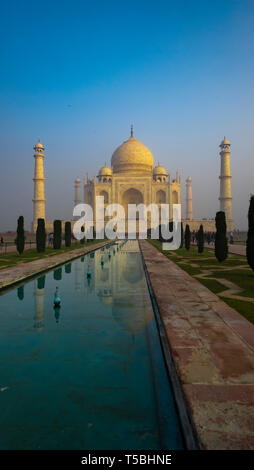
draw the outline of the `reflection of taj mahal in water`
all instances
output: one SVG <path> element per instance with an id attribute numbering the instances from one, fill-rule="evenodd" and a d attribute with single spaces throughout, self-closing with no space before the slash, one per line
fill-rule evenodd
<path id="1" fill-rule="evenodd" d="M 126 245 L 122 242 L 117 243 L 110 247 L 105 247 L 76 260 L 69 264 L 55 270 L 53 274 L 55 280 L 58 280 L 61 293 L 61 281 L 64 274 L 73 276 L 75 290 L 79 295 L 83 292 L 85 297 L 92 295 L 96 295 L 101 303 L 108 308 L 111 313 L 113 318 L 122 328 L 133 336 L 146 327 L 153 318 L 153 312 L 150 301 L 147 295 L 147 287 L 137 241 L 129 241 Z M 43 330 L 44 326 L 44 309 L 46 308 L 44 300 L 45 294 L 45 275 L 34 281 L 34 328 L 39 332 Z M 65 310 L 63 301 L 63 308 L 53 312 L 52 307 L 52 313 L 55 317 L 56 322 L 61 322 L 61 314 L 65 315 L 68 314 Z M 86 274 L 89 265 L 92 274 L 91 279 L 87 279 Z M 103 259 L 103 265 L 100 263 Z M 71 264 L 73 266 L 68 269 Z"/>
<path id="2" fill-rule="evenodd" d="M 149 149 L 133 136 L 133 128 L 131 128 L 131 136 L 119 146 L 113 153 L 110 167 L 105 164 L 99 171 L 97 175 L 91 179 L 86 175 L 83 186 L 84 194 L 82 198 L 81 193 L 81 178 L 76 178 L 75 187 L 74 205 L 84 202 L 93 207 L 94 220 L 96 216 L 96 196 L 104 196 L 104 210 L 108 204 L 117 203 L 123 205 L 126 215 L 128 204 L 138 204 L 142 203 L 146 206 L 153 204 L 169 204 L 169 217 L 172 219 L 173 204 L 181 204 L 181 190 L 180 177 L 177 171 L 174 178 L 159 163 L 155 167 L 153 156 Z M 220 201 L 220 209 L 225 211 L 229 229 L 233 228 L 232 211 L 230 161 L 230 143 L 224 138 L 220 145 L 221 150 Z M 43 164 L 44 158 L 44 147 L 39 141 L 35 146 L 34 200 L 33 230 L 36 230 L 38 217 L 45 219 L 45 208 L 46 204 L 44 186 L 45 181 Z M 186 180 L 186 214 L 184 224 L 188 221 L 191 229 L 198 229 L 201 222 L 206 230 L 214 230 L 214 220 L 193 220 L 192 191 L 192 181 L 189 176 Z M 53 230 L 53 223 L 46 220 L 46 228 L 48 232 Z M 150 224 L 150 212 L 148 212 L 148 228 Z"/>

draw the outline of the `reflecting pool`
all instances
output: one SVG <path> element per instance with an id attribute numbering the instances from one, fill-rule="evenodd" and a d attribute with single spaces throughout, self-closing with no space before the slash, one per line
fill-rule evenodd
<path id="1" fill-rule="evenodd" d="M 101 249 L 68 263 L 0 296 L 0 449 L 182 449 L 183 445 L 177 415 L 164 364 L 158 334 L 137 241 L 122 241 L 115 245 Z M 61 299 L 61 306 L 55 309 L 53 304 L 56 285 Z"/>

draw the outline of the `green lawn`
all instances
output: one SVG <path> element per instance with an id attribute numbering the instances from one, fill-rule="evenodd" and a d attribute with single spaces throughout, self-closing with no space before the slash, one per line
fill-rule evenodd
<path id="1" fill-rule="evenodd" d="M 243 270 L 237 269 L 233 269 L 226 273 L 222 271 L 213 271 L 213 276 L 217 278 L 225 278 L 232 282 L 244 290 L 240 294 L 241 296 L 252 297 L 254 297 L 254 272 L 250 269 L 252 268 L 247 268 Z"/>
<path id="2" fill-rule="evenodd" d="M 230 299 L 221 297 L 222 300 L 241 314 L 249 321 L 254 324 L 254 307 L 253 303 L 247 302 L 245 302 L 241 300 L 235 299 Z"/>
<path id="3" fill-rule="evenodd" d="M 204 247 L 204 253 L 199 254 L 196 246 L 191 246 L 188 252 L 184 247 L 175 251 L 163 251 L 160 242 L 156 240 L 147 240 L 155 247 L 190 275 L 194 277 L 206 270 L 212 271 L 208 276 L 214 277 L 218 279 L 223 278 L 232 282 L 244 290 L 237 295 L 245 297 L 250 297 L 254 298 L 254 272 L 250 269 L 244 256 L 229 254 L 227 259 L 221 263 L 216 260 L 214 251 Z M 236 299 L 222 298 L 226 303 L 234 308 L 247 319 L 254 324 L 254 303 Z M 218 280 L 208 279 L 202 279 L 198 278 L 198 281 L 204 285 L 216 295 L 227 289 Z M 244 269 L 236 268 L 241 265 Z M 230 268 L 225 270 L 222 268 Z"/>
<path id="4" fill-rule="evenodd" d="M 61 249 L 57 250 L 51 247 L 47 247 L 44 253 L 37 253 L 36 249 L 26 250 L 20 255 L 16 252 L 8 253 L 0 253 L 0 269 L 2 269 L 18 265 L 18 264 L 25 263 L 39 259 L 56 255 L 87 246 L 97 243 L 101 242 L 103 240 L 97 240 L 95 239 L 83 244 L 79 242 L 71 244 L 71 247 L 66 247 L 63 245 Z"/>

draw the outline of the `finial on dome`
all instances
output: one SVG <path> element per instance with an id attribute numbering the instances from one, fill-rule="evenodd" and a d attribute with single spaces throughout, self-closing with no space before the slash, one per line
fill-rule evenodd
<path id="1" fill-rule="evenodd" d="M 44 150 L 44 148 L 40 141 L 40 139 L 37 140 L 39 141 L 35 144 L 34 149 L 36 149 L 41 148 L 39 149 Z"/>
<path id="2" fill-rule="evenodd" d="M 133 137 L 133 125 L 131 125 L 131 137 Z"/>

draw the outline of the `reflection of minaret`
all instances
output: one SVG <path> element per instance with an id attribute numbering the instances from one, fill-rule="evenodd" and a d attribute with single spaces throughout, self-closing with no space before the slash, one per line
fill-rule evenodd
<path id="1" fill-rule="evenodd" d="M 233 225 L 232 216 L 232 205 L 231 182 L 232 177 L 230 171 L 230 144 L 228 140 L 224 137 L 224 139 L 221 143 L 219 147 L 221 148 L 220 154 L 221 158 L 221 170 L 219 178 L 220 178 L 220 198 L 219 196 L 220 204 L 220 210 L 225 212 L 226 219 L 227 225 L 227 230 L 231 230 Z"/>
<path id="2" fill-rule="evenodd" d="M 38 288 L 38 284 L 36 279 L 34 282 L 34 293 L 35 301 L 34 322 L 34 329 L 35 327 L 37 331 L 42 331 L 42 330 L 44 326 L 43 320 L 44 310 L 44 294 L 45 296 L 44 288 Z"/>
<path id="3" fill-rule="evenodd" d="M 188 220 L 192 220 L 193 218 L 192 198 L 192 181 L 191 177 L 188 177 L 186 180 L 186 219 Z"/>
<path id="4" fill-rule="evenodd" d="M 76 291 L 80 291 L 81 289 L 81 282 L 82 270 L 82 266 L 80 260 L 76 260 L 78 261 L 75 261 L 75 289 Z"/>
<path id="5" fill-rule="evenodd" d="M 44 159 L 44 152 L 43 154 L 44 149 L 43 145 L 39 141 L 34 147 L 35 152 L 34 155 L 35 160 L 34 179 L 33 177 L 34 185 L 34 197 L 33 201 L 34 205 L 33 221 L 34 229 L 38 228 L 37 227 L 37 218 L 41 218 L 45 220 L 45 202 L 46 204 L 44 189 L 44 181 L 45 183 L 43 163 Z"/>

